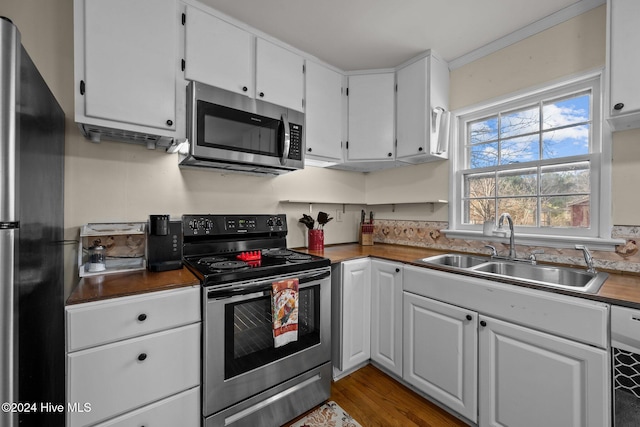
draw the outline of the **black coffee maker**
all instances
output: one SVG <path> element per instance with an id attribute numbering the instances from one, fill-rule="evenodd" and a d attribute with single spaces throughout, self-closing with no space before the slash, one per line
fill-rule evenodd
<path id="1" fill-rule="evenodd" d="M 148 224 L 147 259 L 147 270 L 155 272 L 173 270 L 182 268 L 182 242 L 183 238 L 182 221 L 171 221 L 169 215 L 150 215 Z"/>

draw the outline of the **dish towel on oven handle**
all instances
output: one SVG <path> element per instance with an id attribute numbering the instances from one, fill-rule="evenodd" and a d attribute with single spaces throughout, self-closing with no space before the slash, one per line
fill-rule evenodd
<path id="1" fill-rule="evenodd" d="M 279 347 L 291 342 L 297 341 L 298 337 L 298 292 L 299 282 L 297 278 L 273 282 L 272 285 L 271 299 L 272 305 L 272 319 L 273 327 L 274 347 Z"/>

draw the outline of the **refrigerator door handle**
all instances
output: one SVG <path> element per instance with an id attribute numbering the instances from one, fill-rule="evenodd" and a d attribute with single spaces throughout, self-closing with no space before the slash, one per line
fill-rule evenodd
<path id="1" fill-rule="evenodd" d="M 17 402 L 16 377 L 16 370 L 15 359 L 17 350 L 15 346 L 16 331 L 15 292 L 14 286 L 15 280 L 15 249 L 16 229 L 0 230 L 0 398 L 1 402 Z M 7 426 L 13 426 L 15 421 L 10 411 L 0 413 L 0 425 Z"/>

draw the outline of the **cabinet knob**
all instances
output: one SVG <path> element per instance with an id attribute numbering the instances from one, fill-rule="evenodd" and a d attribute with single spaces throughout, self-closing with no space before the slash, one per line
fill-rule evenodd
<path id="1" fill-rule="evenodd" d="M 419 147 L 418 150 L 420 152 L 424 151 L 423 150 L 423 147 Z"/>
<path id="2" fill-rule="evenodd" d="M 173 125 L 173 121 L 171 120 L 167 120 L 166 122 L 167 126 L 171 126 Z"/>
<path id="3" fill-rule="evenodd" d="M 390 152 L 389 154 L 388 152 L 388 157 L 392 157 L 393 154 Z"/>
<path id="4" fill-rule="evenodd" d="M 141 314 L 137 317 L 138 321 L 142 322 L 146 320 L 147 319 L 147 315 L 144 313 Z"/>
<path id="5" fill-rule="evenodd" d="M 396 268 L 395 270 L 397 274 L 398 273 L 400 272 L 400 268 Z"/>
<path id="6" fill-rule="evenodd" d="M 312 148 L 310 148 L 312 147 L 308 148 L 308 152 L 312 152 Z"/>
<path id="7" fill-rule="evenodd" d="M 243 92 L 247 92 L 248 91 L 248 87 L 247 86 L 243 86 L 242 89 Z"/>
<path id="8" fill-rule="evenodd" d="M 143 361 L 146 360 L 147 356 L 147 354 L 146 353 L 142 353 L 140 354 L 139 354 L 137 358 L 139 361 Z"/>
<path id="9" fill-rule="evenodd" d="M 482 320 L 484 321 L 480 321 L 480 325 L 483 327 L 486 327 L 487 324 L 486 321 Z"/>
<path id="10" fill-rule="evenodd" d="M 466 318 L 469 322 L 470 321 L 472 320 L 472 316 L 468 314 L 467 313 Z"/>
<path id="11" fill-rule="evenodd" d="M 613 108 L 615 109 L 613 110 L 619 111 L 623 109 L 624 107 L 624 103 L 616 103 Z"/>
<path id="12" fill-rule="evenodd" d="M 264 93 L 262 92 L 260 92 L 259 95 L 260 97 L 264 97 Z"/>

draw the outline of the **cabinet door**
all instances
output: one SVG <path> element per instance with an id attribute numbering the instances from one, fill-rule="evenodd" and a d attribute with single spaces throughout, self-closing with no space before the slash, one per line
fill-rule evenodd
<path id="1" fill-rule="evenodd" d="M 278 105 L 299 111 L 303 111 L 303 101 L 304 79 L 303 68 L 304 62 L 303 57 L 258 37 L 257 42 L 256 67 L 256 98 Z"/>
<path id="2" fill-rule="evenodd" d="M 348 139 L 347 160 L 351 161 L 358 160 L 394 160 L 394 118 L 395 78 L 394 73 L 381 73 L 379 74 L 353 75 L 349 77 L 348 102 Z"/>
<path id="3" fill-rule="evenodd" d="M 410 293 L 404 291 L 404 357 L 403 378 L 407 382 L 474 422 L 477 418 L 477 313 Z"/>
<path id="4" fill-rule="evenodd" d="M 216 17 L 191 6 L 187 6 L 186 10 L 185 37 L 185 79 L 197 81 L 237 93 L 253 96 L 252 76 L 253 72 L 253 36 L 249 33 Z"/>
<path id="5" fill-rule="evenodd" d="M 427 59 L 425 58 L 399 70 L 397 74 L 397 148 L 396 157 L 400 158 L 427 153 L 429 149 L 428 138 L 430 128 L 429 89 L 427 82 L 429 73 Z"/>
<path id="6" fill-rule="evenodd" d="M 305 110 L 307 156 L 320 158 L 322 160 L 332 160 L 340 162 L 342 158 L 342 84 L 343 76 L 339 73 L 311 61 L 307 61 L 305 83 L 306 87 Z"/>
<path id="7" fill-rule="evenodd" d="M 609 358 L 606 351 L 487 317 L 481 317 L 479 335 L 479 366 L 480 426 L 532 426 L 594 427 L 611 425 L 610 401 Z"/>
<path id="8" fill-rule="evenodd" d="M 637 76 L 640 72 L 640 56 L 635 53 L 640 43 L 640 33 L 637 28 L 638 18 L 640 14 L 640 3 L 636 0 L 610 0 L 610 44 L 611 114 L 616 115 L 640 111 L 640 80 Z M 624 108 L 617 110 L 613 107 L 617 104 L 624 104 Z"/>
<path id="9" fill-rule="evenodd" d="M 342 293 L 342 354 L 341 358 L 342 364 L 341 370 L 346 371 L 370 359 L 371 282 L 370 259 L 365 259 L 343 262 Z"/>
<path id="10" fill-rule="evenodd" d="M 371 359 L 398 377 L 402 376 L 402 264 L 375 260 L 371 260 Z"/>
<path id="11" fill-rule="evenodd" d="M 163 129 L 175 129 L 176 115 L 176 77 L 177 69 L 178 15 L 175 0 L 76 0 L 76 41 L 80 47 L 85 66 L 77 66 L 79 80 L 84 80 L 84 116 Z"/>

